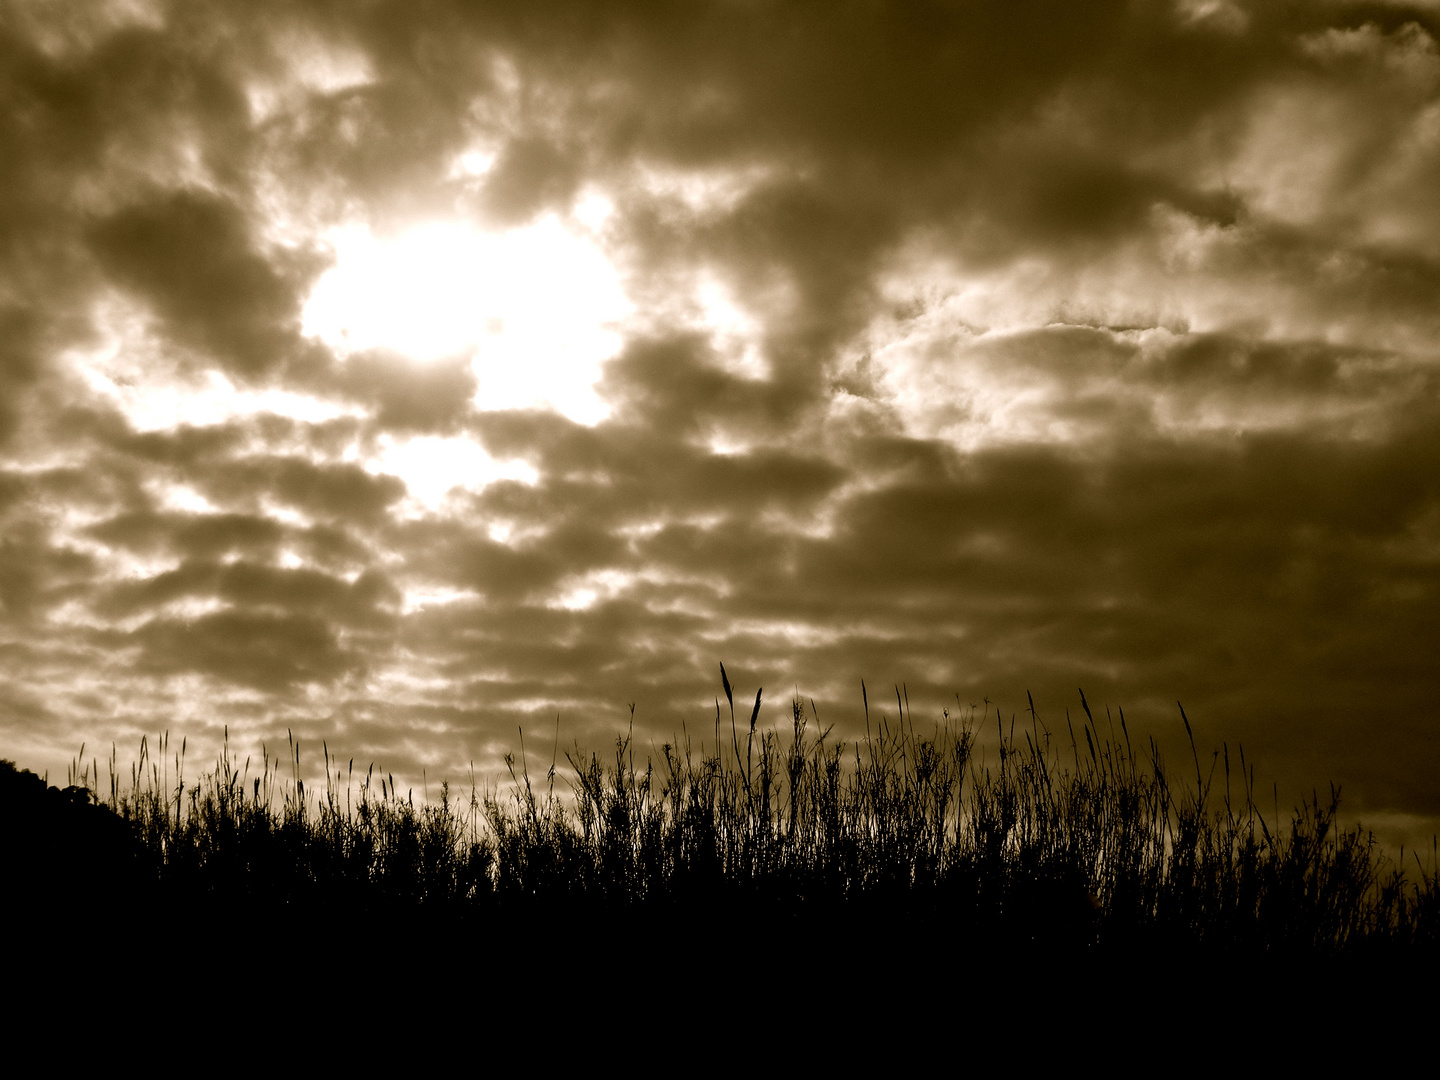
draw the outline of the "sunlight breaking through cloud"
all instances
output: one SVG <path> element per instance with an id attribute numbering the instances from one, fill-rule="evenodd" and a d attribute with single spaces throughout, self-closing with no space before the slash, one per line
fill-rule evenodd
<path id="1" fill-rule="evenodd" d="M 317 282 L 304 307 L 302 329 L 343 355 L 378 348 L 391 348 L 422 363 L 457 354 L 471 354 L 479 387 L 475 402 L 481 410 L 550 407 L 581 423 L 595 423 L 609 413 L 593 389 L 603 363 L 619 349 L 618 325 L 630 311 L 615 270 L 595 244 L 566 230 L 557 217 L 503 233 L 487 233 L 461 222 L 436 222 L 413 226 L 393 236 L 377 236 L 364 226 L 345 226 L 330 235 L 336 262 Z"/>
<path id="2" fill-rule="evenodd" d="M 533 485 L 539 479 L 535 469 L 523 461 L 498 462 L 472 439 L 462 436 L 450 437 L 422 436 L 401 440 L 383 435 L 377 452 L 365 461 L 366 468 L 373 472 L 397 476 L 404 481 L 414 505 L 401 511 L 433 512 L 441 508 L 447 496 L 458 490 L 473 493 L 499 479 L 510 479 Z"/>

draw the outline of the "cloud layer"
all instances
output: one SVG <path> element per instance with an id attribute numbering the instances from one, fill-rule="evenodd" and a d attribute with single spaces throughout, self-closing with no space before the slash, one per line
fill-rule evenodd
<path id="1" fill-rule="evenodd" d="M 1008 723 L 1031 690 L 1042 718 L 1060 731 L 1078 685 L 1178 753 L 1178 698 L 1208 743 L 1239 742 L 1296 793 L 1337 779 L 1355 810 L 1407 836 L 1439 820 L 1440 470 L 1440 9 L 1430 3 L 1124 2 L 370 4 L 110 2 L 73 10 L 12 0 L 0 6 L 0 752 L 55 769 L 79 747 L 161 731 L 276 745 L 286 730 L 399 773 L 455 776 L 495 766 L 517 729 L 598 746 L 633 715 L 646 740 L 711 731 L 716 663 L 781 700 L 796 686 L 846 738 L 863 731 L 858 683 L 901 684 L 919 723 L 975 707 Z M 394 239 L 419 228 L 565 238 L 537 269 L 500 271 L 529 305 L 479 319 L 474 340 L 444 355 L 407 356 L 404 343 L 348 345 L 306 328 L 307 303 L 354 229 Z M 566 294 L 565 243 L 602 257 L 626 301 L 567 329 L 600 286 Z"/>

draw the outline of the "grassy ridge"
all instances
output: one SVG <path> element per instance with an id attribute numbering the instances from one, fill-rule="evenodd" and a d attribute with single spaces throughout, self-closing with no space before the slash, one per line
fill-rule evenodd
<path id="1" fill-rule="evenodd" d="M 1124 720 L 1102 734 L 1087 704 L 1080 728 L 1054 739 L 1032 711 L 1029 731 L 999 730 L 998 760 L 977 761 L 976 716 L 946 720 L 923 737 L 906 717 L 878 722 L 866 740 L 846 746 L 813 729 L 814 712 L 792 701 L 789 736 L 758 730 L 759 694 L 747 723 L 737 720 L 727 679 L 728 725 L 717 704 L 713 745 L 695 752 L 687 738 L 638 766 L 629 737 L 618 738 L 613 755 L 568 754 L 570 797 L 557 795 L 555 767 L 538 784 L 510 757 L 513 793 L 456 800 L 443 784 L 438 801 L 417 805 L 386 777 L 338 769 L 326 752 L 326 789 L 306 791 L 295 745 L 287 762 L 266 757 L 255 778 L 225 755 L 196 786 L 183 783 L 178 754 L 174 781 L 144 750 L 125 787 L 111 762 L 109 791 L 87 796 L 126 824 L 132 879 L 162 901 L 204 911 L 454 920 L 611 913 L 704 920 L 735 912 L 839 927 L 872 913 L 942 924 L 993 946 L 1119 954 L 1161 946 L 1243 954 L 1357 955 L 1434 947 L 1440 938 L 1440 882 L 1417 861 L 1414 878 L 1386 861 L 1368 832 L 1336 826 L 1337 796 L 1305 803 L 1283 824 L 1258 809 L 1251 766 L 1217 754 L 1207 777 L 1194 750 L 1181 778 L 1167 768 L 1155 746 L 1133 747 Z M 85 769 L 72 776 L 67 802 L 80 803 L 98 779 Z"/>

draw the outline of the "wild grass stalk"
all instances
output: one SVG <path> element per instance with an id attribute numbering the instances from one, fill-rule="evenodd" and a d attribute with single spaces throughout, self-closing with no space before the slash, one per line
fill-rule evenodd
<path id="1" fill-rule="evenodd" d="M 556 793 L 557 761 L 536 786 L 523 751 L 508 795 L 472 793 L 458 804 L 444 783 L 435 802 L 399 794 L 392 778 L 324 757 L 325 789 L 307 793 L 295 739 L 282 760 L 264 752 L 256 770 L 231 760 L 228 739 L 214 769 L 190 786 L 184 780 L 184 751 L 143 743 L 126 788 L 110 756 L 108 793 L 102 796 L 97 763 L 77 757 L 69 777 L 127 822 L 152 875 L 191 897 L 272 906 L 330 904 L 367 912 L 465 913 L 543 907 L 586 911 L 737 910 L 801 919 L 876 910 L 971 929 L 994 941 L 1061 949 L 1118 950 L 1162 946 L 1235 952 L 1328 954 L 1436 945 L 1440 916 L 1440 878 L 1417 858 L 1414 878 L 1384 857 L 1370 832 L 1337 825 L 1338 791 L 1306 800 L 1285 822 L 1258 805 L 1253 764 L 1222 746 L 1205 768 L 1190 733 L 1191 761 L 1172 771 L 1152 740 L 1142 751 L 1133 744 L 1123 712 L 1100 725 L 1087 700 L 1057 740 L 1031 706 L 1019 737 L 998 711 L 945 713 L 929 733 L 919 732 L 899 689 L 896 716 L 872 720 L 865 690 L 867 737 L 847 746 L 819 725 L 814 705 L 792 700 L 787 735 L 760 727 L 758 693 L 742 748 L 729 677 L 721 668 L 732 728 L 725 746 L 717 700 L 714 745 L 695 747 L 688 729 L 654 759 L 637 765 L 632 731 L 617 738 L 612 754 L 568 753 L 570 797 Z M 996 757 L 977 759 L 980 728 L 994 723 Z"/>

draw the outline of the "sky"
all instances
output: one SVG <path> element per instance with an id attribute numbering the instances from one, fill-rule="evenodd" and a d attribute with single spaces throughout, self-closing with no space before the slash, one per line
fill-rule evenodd
<path id="1" fill-rule="evenodd" d="M 494 775 L 522 738 L 533 763 L 578 746 L 602 751 L 629 727 L 642 753 L 681 737 L 711 741 L 722 661 L 745 704 L 763 686 L 761 725 L 786 725 L 797 693 L 841 739 L 864 735 L 863 678 L 873 722 L 985 716 L 982 743 L 1030 707 L 1065 746 L 1081 693 L 1188 767 L 1181 702 L 1203 755 L 1241 745 L 1282 804 L 1340 784 L 1347 810 L 1391 837 L 1429 837 L 1440 812 L 1440 3 L 1326 0 L 907 0 L 903 2 L 315 0 L 0 0 L 0 755 L 58 778 L 77 752 L 132 761 L 142 735 L 186 742 L 197 771 L 227 737 L 240 755 L 300 738 L 310 771 L 329 753 L 416 780 Z"/>

